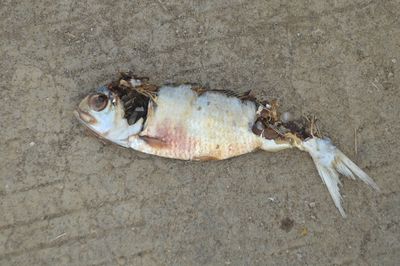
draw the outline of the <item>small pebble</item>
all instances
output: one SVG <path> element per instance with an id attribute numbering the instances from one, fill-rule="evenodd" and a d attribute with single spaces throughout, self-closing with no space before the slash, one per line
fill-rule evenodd
<path id="1" fill-rule="evenodd" d="M 310 204 L 309 202 L 309 207 L 312 208 L 313 208 L 317 205 L 316 204 L 315 202 L 311 202 Z"/>
<path id="2" fill-rule="evenodd" d="M 308 229 L 304 227 L 301 231 L 300 233 L 301 237 L 302 235 L 303 237 L 308 235 Z"/>
<path id="3" fill-rule="evenodd" d="M 35 142 L 30 142 L 29 145 L 31 147 L 33 147 L 35 144 Z"/>

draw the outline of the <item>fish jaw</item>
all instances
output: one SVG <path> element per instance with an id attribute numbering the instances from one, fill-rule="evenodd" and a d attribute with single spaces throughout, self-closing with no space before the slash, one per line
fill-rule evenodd
<path id="1" fill-rule="evenodd" d="M 96 124 L 97 122 L 96 118 L 95 118 L 89 113 L 82 110 L 78 107 L 73 113 L 74 113 L 74 115 L 81 123 L 86 124 Z"/>

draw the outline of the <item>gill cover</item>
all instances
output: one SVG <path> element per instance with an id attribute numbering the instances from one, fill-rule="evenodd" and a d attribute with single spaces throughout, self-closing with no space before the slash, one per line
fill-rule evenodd
<path id="1" fill-rule="evenodd" d="M 96 90 L 96 94 L 91 94 L 84 98 L 75 112 L 75 115 L 81 123 L 82 123 L 100 137 L 122 146 L 129 147 L 128 138 L 132 135 L 138 134 L 141 130 L 143 122 L 143 119 L 139 119 L 136 123 L 130 126 L 124 116 L 124 108 L 118 96 L 109 90 L 105 85 Z"/>

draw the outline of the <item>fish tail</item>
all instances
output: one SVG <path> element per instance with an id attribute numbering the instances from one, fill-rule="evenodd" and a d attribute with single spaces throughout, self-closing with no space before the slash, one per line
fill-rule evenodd
<path id="1" fill-rule="evenodd" d="M 354 179 L 358 178 L 376 190 L 379 191 L 377 184 L 362 170 L 344 154 L 331 143 L 330 139 L 314 137 L 303 141 L 295 146 L 302 150 L 307 151 L 311 156 L 315 164 L 321 178 L 327 187 L 330 194 L 336 206 L 343 217 L 346 217 L 345 211 L 341 205 L 342 197 L 339 188 L 342 185 L 339 179 L 339 173 L 350 178 Z"/>
<path id="2" fill-rule="evenodd" d="M 296 120 L 289 119 L 291 115 L 287 113 L 285 121 L 280 120 L 277 110 L 278 104 L 275 101 L 268 106 L 261 106 L 257 112 L 257 120 L 252 129 L 253 132 L 263 138 L 260 148 L 267 151 L 277 151 L 288 148 L 296 148 L 309 153 L 314 162 L 321 179 L 325 183 L 334 203 L 343 217 L 347 217 L 341 204 L 342 198 L 340 191 L 341 182 L 339 178 L 339 174 L 355 179 L 358 178 L 374 189 L 379 191 L 377 184 L 362 170 L 344 154 L 340 150 L 335 147 L 329 139 L 322 136 L 316 123 L 317 120 L 315 116 L 310 117 L 306 117 Z"/>

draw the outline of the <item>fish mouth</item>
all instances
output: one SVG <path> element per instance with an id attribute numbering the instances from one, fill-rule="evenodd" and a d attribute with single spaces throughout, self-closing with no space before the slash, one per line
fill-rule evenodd
<path id="1" fill-rule="evenodd" d="M 81 112 L 83 112 L 84 115 L 88 115 L 89 116 L 93 119 L 95 120 L 91 115 L 86 112 L 83 111 L 79 108 L 77 108 L 77 109 L 73 111 L 74 116 L 75 116 L 80 123 L 83 124 L 90 134 L 94 135 L 94 136 L 99 138 L 103 140 L 107 140 L 102 134 L 96 131 L 96 130 L 89 126 L 88 122 L 82 118 Z"/>
<path id="2" fill-rule="evenodd" d="M 92 115 L 78 107 L 75 111 L 74 109 L 74 116 L 83 123 L 91 124 L 92 125 L 97 123 L 97 121 Z"/>
<path id="3" fill-rule="evenodd" d="M 78 107 L 77 109 L 73 111 L 74 116 L 76 117 L 78 121 L 82 124 L 88 129 L 97 137 L 104 138 L 101 134 L 92 128 L 89 124 L 93 124 L 89 122 L 88 123 L 87 119 L 90 121 L 96 121 L 96 119 L 92 116 L 86 112 L 82 110 Z"/>
<path id="4" fill-rule="evenodd" d="M 84 125 L 84 127 L 88 130 L 87 132 L 91 135 L 100 139 L 102 143 L 115 143 L 121 146 L 126 148 L 129 147 L 128 144 L 128 138 L 119 140 L 111 140 L 106 137 L 107 133 L 101 133 L 94 129 L 91 125 L 91 123 L 87 122 L 86 118 L 90 118 L 97 122 L 95 118 L 86 112 L 82 110 L 78 107 L 77 109 L 73 111 L 74 116 L 75 116 L 80 123 Z"/>

